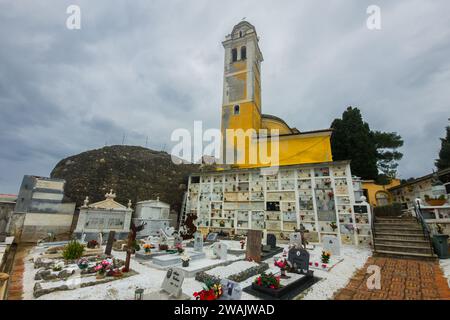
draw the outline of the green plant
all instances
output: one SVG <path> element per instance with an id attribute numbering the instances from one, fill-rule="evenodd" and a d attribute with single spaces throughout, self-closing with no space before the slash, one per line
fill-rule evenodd
<path id="1" fill-rule="evenodd" d="M 75 240 L 72 240 L 65 246 L 62 255 L 64 259 L 69 260 L 79 259 L 82 255 L 84 250 L 84 245 Z"/>
<path id="2" fill-rule="evenodd" d="M 255 279 L 254 283 L 259 286 L 260 286 L 273 289 L 277 289 L 281 287 L 280 280 L 280 276 L 275 276 L 271 273 L 267 274 L 264 272 L 265 273 L 261 273 L 261 275 Z"/>

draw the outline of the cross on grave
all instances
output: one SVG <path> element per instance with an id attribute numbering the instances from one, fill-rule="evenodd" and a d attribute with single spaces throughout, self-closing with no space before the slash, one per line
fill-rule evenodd
<path id="1" fill-rule="evenodd" d="M 109 232 L 109 234 L 105 250 L 105 254 L 107 255 L 111 255 L 111 253 L 115 237 L 115 231 L 113 230 Z"/>
<path id="2" fill-rule="evenodd" d="M 196 232 L 194 235 L 194 250 L 198 252 L 203 252 L 203 236 L 200 232 Z"/>
<path id="3" fill-rule="evenodd" d="M 308 273 L 309 267 L 309 257 L 310 257 L 309 253 L 305 249 L 292 247 L 288 252 L 288 262 L 289 264 L 296 272 L 304 274 Z"/>
<path id="4" fill-rule="evenodd" d="M 323 236 L 322 239 L 323 250 L 326 251 L 330 252 L 332 256 L 333 255 L 340 256 L 340 244 L 338 238 L 335 236 L 325 235 L 327 236 Z"/>
<path id="5" fill-rule="evenodd" d="M 174 296 L 176 298 L 180 297 L 180 296 L 182 292 L 182 286 L 184 279 L 184 273 L 178 269 L 176 268 L 170 268 L 168 270 L 161 286 L 161 289 L 170 295 Z"/>

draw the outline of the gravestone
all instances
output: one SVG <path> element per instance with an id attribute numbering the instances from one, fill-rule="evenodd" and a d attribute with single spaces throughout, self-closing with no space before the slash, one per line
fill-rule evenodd
<path id="1" fill-rule="evenodd" d="M 242 289 L 239 283 L 230 280 L 225 278 L 221 280 L 221 282 L 223 293 L 221 297 L 219 298 L 222 300 L 241 300 L 242 290 Z"/>
<path id="2" fill-rule="evenodd" d="M 305 249 L 293 247 L 288 252 L 288 261 L 291 267 L 297 272 L 305 274 L 308 273 L 309 267 L 309 253 Z"/>
<path id="3" fill-rule="evenodd" d="M 260 262 L 261 260 L 261 248 L 262 232 L 259 230 L 248 230 L 247 237 L 246 258 L 247 260 L 250 259 L 256 262 Z"/>
<path id="4" fill-rule="evenodd" d="M 217 241 L 217 239 L 218 233 L 209 233 L 207 236 L 206 241 L 209 242 L 213 242 Z"/>
<path id="5" fill-rule="evenodd" d="M 333 255 L 340 256 L 340 244 L 338 238 L 335 236 L 325 235 L 327 236 L 323 236 L 322 239 L 323 250 L 326 251 L 330 252 L 333 257 Z"/>
<path id="6" fill-rule="evenodd" d="M 293 247 L 302 248 L 302 240 L 301 233 L 299 232 L 294 232 L 289 235 L 289 240 L 290 238 L 289 244 L 295 246 Z"/>
<path id="7" fill-rule="evenodd" d="M 161 287 L 163 291 L 177 298 L 181 296 L 182 290 L 182 285 L 184 280 L 184 276 L 183 272 L 178 269 L 174 268 L 169 268 L 165 276 Z"/>
<path id="8" fill-rule="evenodd" d="M 98 235 L 98 240 L 97 240 L 100 247 L 102 246 L 103 242 L 103 236 L 102 232 L 99 232 Z"/>
<path id="9" fill-rule="evenodd" d="M 111 255 L 112 248 L 114 243 L 115 235 L 115 231 L 110 231 L 109 234 L 105 250 L 105 254 L 107 255 Z"/>
<path id="10" fill-rule="evenodd" d="M 200 232 L 196 232 L 194 235 L 194 250 L 198 252 L 203 252 L 203 236 Z"/>
<path id="11" fill-rule="evenodd" d="M 220 242 L 216 242 L 214 245 L 213 249 L 213 253 L 221 260 L 226 260 L 227 258 L 227 249 L 228 251 L 227 245 Z"/>
<path id="12" fill-rule="evenodd" d="M 271 234 L 267 234 L 267 240 L 266 244 L 271 246 L 271 248 L 275 248 L 276 246 L 276 237 L 275 235 L 270 233 Z"/>

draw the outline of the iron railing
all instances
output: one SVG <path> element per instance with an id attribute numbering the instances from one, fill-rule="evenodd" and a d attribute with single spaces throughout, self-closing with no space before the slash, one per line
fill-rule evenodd
<path id="1" fill-rule="evenodd" d="M 426 223 L 421 210 L 420 204 L 418 201 L 414 206 L 415 214 L 418 221 L 421 224 L 424 236 L 426 240 L 428 240 L 431 250 L 432 254 L 434 251 L 434 250 L 431 238 L 431 231 L 427 223 Z"/>

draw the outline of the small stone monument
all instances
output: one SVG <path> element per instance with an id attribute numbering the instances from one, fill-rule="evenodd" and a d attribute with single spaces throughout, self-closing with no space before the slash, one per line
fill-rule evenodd
<path id="1" fill-rule="evenodd" d="M 213 251 L 214 255 L 215 255 L 221 260 L 226 260 L 227 258 L 227 251 L 228 249 L 226 244 L 220 242 L 216 242 L 215 244 L 214 242 Z"/>
<path id="2" fill-rule="evenodd" d="M 221 280 L 221 282 L 223 293 L 221 297 L 220 296 L 220 300 L 241 300 L 242 290 L 242 289 L 239 283 L 230 280 L 225 278 Z"/>
<path id="3" fill-rule="evenodd" d="M 248 230 L 247 237 L 246 258 L 247 260 L 250 259 L 256 262 L 260 262 L 261 260 L 261 246 L 262 232 L 259 230 Z"/>
<path id="4" fill-rule="evenodd" d="M 194 235 L 194 251 L 201 252 L 203 252 L 203 236 L 200 232 L 196 232 Z"/>
<path id="5" fill-rule="evenodd" d="M 340 256 L 340 244 L 338 238 L 335 236 L 325 235 L 327 236 L 323 236 L 322 239 L 323 250 L 326 251 L 330 252 L 333 257 L 333 255 L 337 256 Z"/>
<path id="6" fill-rule="evenodd" d="M 307 274 L 309 270 L 309 253 L 305 249 L 293 247 L 288 252 L 288 262 L 291 267 L 298 273 Z"/>
<path id="7" fill-rule="evenodd" d="M 102 232 L 99 232 L 98 235 L 98 241 L 97 239 L 100 249 L 103 243 L 103 236 Z"/>
<path id="8" fill-rule="evenodd" d="M 301 233 L 299 232 L 294 232 L 289 235 L 289 244 L 295 246 L 293 247 L 302 248 L 302 240 Z"/>
<path id="9" fill-rule="evenodd" d="M 176 298 L 180 297 L 180 296 L 182 292 L 182 286 L 184 279 L 184 273 L 178 269 L 174 268 L 174 269 L 170 268 L 167 272 L 162 284 L 162 290 L 170 295 L 171 295 Z"/>
<path id="10" fill-rule="evenodd" d="M 213 242 L 217 241 L 217 239 L 218 233 L 209 233 L 207 236 L 206 241 L 209 242 Z"/>
<path id="11" fill-rule="evenodd" d="M 105 254 L 107 255 L 111 255 L 112 248 L 114 243 L 115 235 L 115 231 L 110 231 L 109 234 L 105 250 Z"/>
<path id="12" fill-rule="evenodd" d="M 268 235 L 267 233 L 267 240 L 266 244 L 270 246 L 272 249 L 276 247 L 276 236 L 273 234 L 269 233 Z"/>

